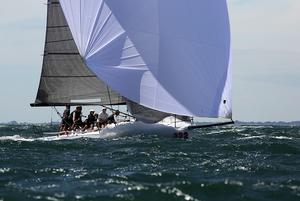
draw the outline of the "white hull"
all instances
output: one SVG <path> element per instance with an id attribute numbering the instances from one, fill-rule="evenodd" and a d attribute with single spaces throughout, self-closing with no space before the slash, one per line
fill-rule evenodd
<path id="1" fill-rule="evenodd" d="M 175 124 L 180 128 L 175 128 L 171 120 L 166 119 L 161 122 L 154 124 L 148 124 L 141 122 L 123 122 L 116 125 L 112 124 L 103 129 L 99 131 L 93 131 L 83 132 L 79 131 L 68 134 L 60 134 L 58 133 L 54 136 L 44 137 L 38 139 L 40 140 L 48 141 L 59 140 L 65 140 L 84 138 L 111 138 L 128 136 L 145 135 L 158 135 L 168 137 L 174 136 L 174 133 L 185 128 L 191 124 L 184 122 L 179 122 Z"/>

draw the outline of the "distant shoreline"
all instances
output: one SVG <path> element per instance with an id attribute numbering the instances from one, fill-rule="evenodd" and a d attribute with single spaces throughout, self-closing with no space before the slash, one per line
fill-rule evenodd
<path id="1" fill-rule="evenodd" d="M 244 125 L 261 126 L 268 126 L 268 125 L 272 126 L 276 125 L 274 126 L 300 126 L 300 121 L 288 121 L 290 122 L 282 121 L 272 121 L 260 122 L 250 121 L 252 122 L 237 121 L 239 120 L 235 121 L 235 124 L 238 125 Z"/>

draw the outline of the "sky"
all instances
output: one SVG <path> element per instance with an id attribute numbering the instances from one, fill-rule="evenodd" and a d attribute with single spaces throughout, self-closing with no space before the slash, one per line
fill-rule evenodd
<path id="1" fill-rule="evenodd" d="M 233 119 L 245 121 L 287 121 L 300 120 L 300 12 L 300 0 L 228 0 L 232 39 L 232 59 L 231 63 L 233 70 Z M 49 122 L 51 118 L 55 121 L 59 119 L 51 108 L 31 108 L 28 104 L 34 102 L 38 86 L 42 63 L 42 56 L 45 36 L 46 10 L 46 0 L 12 0 L 8 1 L 0 0 L 1 5 L 0 10 L 0 66 L 1 70 L 0 79 L 0 112 L 0 122 L 8 122 L 14 120 L 21 122 Z"/>

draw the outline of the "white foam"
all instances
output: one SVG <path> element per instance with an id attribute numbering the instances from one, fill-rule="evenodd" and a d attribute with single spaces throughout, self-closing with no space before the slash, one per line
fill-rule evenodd
<path id="1" fill-rule="evenodd" d="M 148 124 L 140 122 L 127 122 L 125 123 L 120 123 L 116 126 L 114 125 L 110 125 L 100 131 L 96 131 L 83 133 L 75 133 L 67 135 L 53 136 L 42 137 L 36 138 L 25 138 L 18 135 L 10 136 L 4 136 L 0 137 L 0 141 L 25 141 L 29 142 L 36 141 L 47 141 L 68 140 L 72 140 L 82 138 L 101 138 L 99 139 L 114 138 L 127 136 L 146 135 L 156 135 L 168 137 L 172 137 L 176 129 L 173 127 L 161 124 Z"/>
<path id="2" fill-rule="evenodd" d="M 268 137 L 265 135 L 262 135 L 258 136 L 252 136 L 246 137 L 238 138 L 238 140 L 243 140 L 256 139 L 262 139 Z"/>
<path id="3" fill-rule="evenodd" d="M 12 136 L 4 136 L 0 137 L 0 141 L 26 141 L 31 142 L 35 140 L 31 138 L 25 138 L 18 135 L 14 135 Z"/>
<path id="4" fill-rule="evenodd" d="M 174 127 L 169 126 L 161 124 L 148 124 L 141 122 L 132 122 L 128 123 L 122 123 L 116 126 L 110 127 L 104 128 L 106 129 L 101 130 L 100 135 L 106 137 L 104 138 L 117 136 L 120 137 L 124 136 L 145 135 L 155 135 L 172 136 L 176 130 Z"/>
<path id="5" fill-rule="evenodd" d="M 283 136 L 275 136 L 271 138 L 282 140 L 292 140 L 295 138 Z"/>

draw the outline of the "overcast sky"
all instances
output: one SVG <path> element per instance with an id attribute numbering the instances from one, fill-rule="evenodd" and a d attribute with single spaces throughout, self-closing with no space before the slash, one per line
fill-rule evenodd
<path id="1" fill-rule="evenodd" d="M 233 95 L 233 116 L 235 120 L 258 121 L 300 120 L 300 11 L 300 0 L 228 0 L 232 34 Z M 45 0 L 12 0 L 8 1 L 0 0 L 1 5 L 0 10 L 0 65 L 1 69 L 0 80 L 1 103 L 0 108 L 0 122 L 7 122 L 13 120 L 21 122 L 49 122 L 52 114 L 54 120 L 59 118 L 48 108 L 32 108 L 28 105 L 35 100 L 41 69 L 45 32 L 46 10 Z"/>

